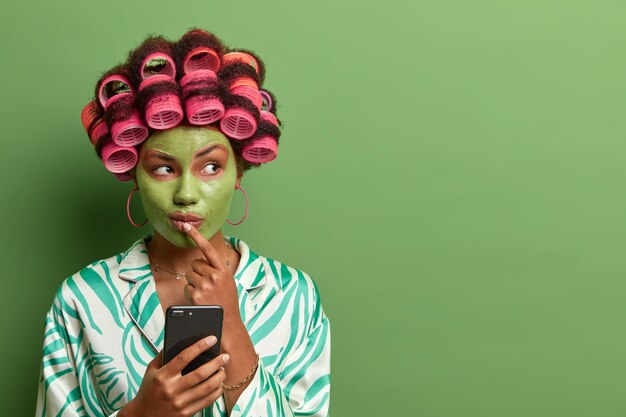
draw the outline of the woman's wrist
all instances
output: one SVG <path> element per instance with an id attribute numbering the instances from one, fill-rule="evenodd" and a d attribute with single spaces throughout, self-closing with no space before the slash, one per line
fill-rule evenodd
<path id="1" fill-rule="evenodd" d="M 258 368 L 260 358 L 258 354 L 256 354 L 256 360 L 251 370 L 242 381 L 232 386 L 228 385 L 223 382 L 222 382 L 221 386 L 225 389 L 229 391 L 233 391 L 245 386 L 255 374 Z"/>
<path id="2" fill-rule="evenodd" d="M 228 386 L 236 385 L 243 380 L 246 379 L 244 385 L 252 378 L 247 378 L 252 368 L 256 371 L 258 356 L 249 334 L 246 328 L 240 320 L 239 325 L 230 327 L 222 333 L 221 348 L 222 352 L 227 353 L 231 356 L 232 360 L 224 366 L 227 372 L 227 380 L 223 382 Z"/>

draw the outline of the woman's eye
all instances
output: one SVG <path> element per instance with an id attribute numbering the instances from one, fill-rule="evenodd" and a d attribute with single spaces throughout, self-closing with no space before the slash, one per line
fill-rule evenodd
<path id="1" fill-rule="evenodd" d="M 209 175 L 214 174 L 218 172 L 220 167 L 219 164 L 213 162 L 211 163 L 206 164 L 202 170 L 204 173 Z"/>
<path id="2" fill-rule="evenodd" d="M 173 169 L 169 166 L 160 166 L 156 168 L 152 171 L 157 175 L 166 175 L 171 174 L 174 172 Z"/>

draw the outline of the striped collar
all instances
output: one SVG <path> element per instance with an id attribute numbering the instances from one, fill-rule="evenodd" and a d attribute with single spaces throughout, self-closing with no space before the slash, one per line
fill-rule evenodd
<path id="1" fill-rule="evenodd" d="M 120 278 L 132 284 L 123 300 L 123 304 L 131 319 L 139 328 L 156 353 L 163 348 L 165 318 L 159 300 L 154 279 L 150 267 L 146 244 L 151 239 L 153 235 L 146 235 L 135 242 L 127 251 L 120 254 L 119 270 L 118 274 Z M 237 284 L 240 313 L 245 325 L 252 317 L 257 307 L 253 298 L 257 291 L 261 291 L 266 282 L 266 272 L 271 273 L 271 270 L 265 258 L 258 255 L 250 250 L 247 244 L 238 238 L 224 236 L 241 255 L 240 261 L 234 275 Z"/>
<path id="2" fill-rule="evenodd" d="M 234 249 L 240 253 L 240 260 L 237 268 L 234 274 L 234 278 L 243 289 L 247 291 L 263 286 L 266 280 L 265 262 L 262 262 L 259 255 L 252 251 L 244 241 L 235 237 L 224 236 Z M 120 254 L 121 258 L 119 265 L 119 277 L 124 280 L 131 281 L 137 283 L 152 277 L 147 250 L 146 242 L 152 239 L 152 234 L 148 234 L 134 242 L 128 250 Z"/>

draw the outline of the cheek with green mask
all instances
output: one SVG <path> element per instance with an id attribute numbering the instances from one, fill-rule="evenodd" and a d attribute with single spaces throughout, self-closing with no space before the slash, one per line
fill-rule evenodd
<path id="1" fill-rule="evenodd" d="M 220 229 L 228 214 L 237 177 L 237 170 L 232 148 L 229 141 L 221 132 L 205 128 L 180 126 L 178 127 L 153 133 L 143 145 L 136 171 L 136 178 L 146 215 L 156 231 L 174 245 L 187 248 L 196 247 L 194 241 L 172 223 L 168 215 L 175 211 L 194 214 L 205 219 L 198 230 L 207 239 L 213 237 Z M 227 163 L 220 168 L 224 171 L 214 179 L 201 179 L 192 170 L 192 162 L 197 152 L 215 144 L 222 144 L 228 152 Z M 164 179 L 156 178 L 147 171 L 142 163 L 144 155 L 149 150 L 155 150 L 177 159 L 179 167 L 174 178 Z"/>

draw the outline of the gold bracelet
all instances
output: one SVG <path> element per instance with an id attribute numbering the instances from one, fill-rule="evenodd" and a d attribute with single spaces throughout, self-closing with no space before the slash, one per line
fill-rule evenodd
<path id="1" fill-rule="evenodd" d="M 238 383 L 237 385 L 231 386 L 221 383 L 221 385 L 224 389 L 229 390 L 235 390 L 239 388 L 251 379 L 258 367 L 259 361 L 259 355 L 257 352 L 256 356 L 256 360 L 254 365 L 252 369 L 242 382 Z"/>

